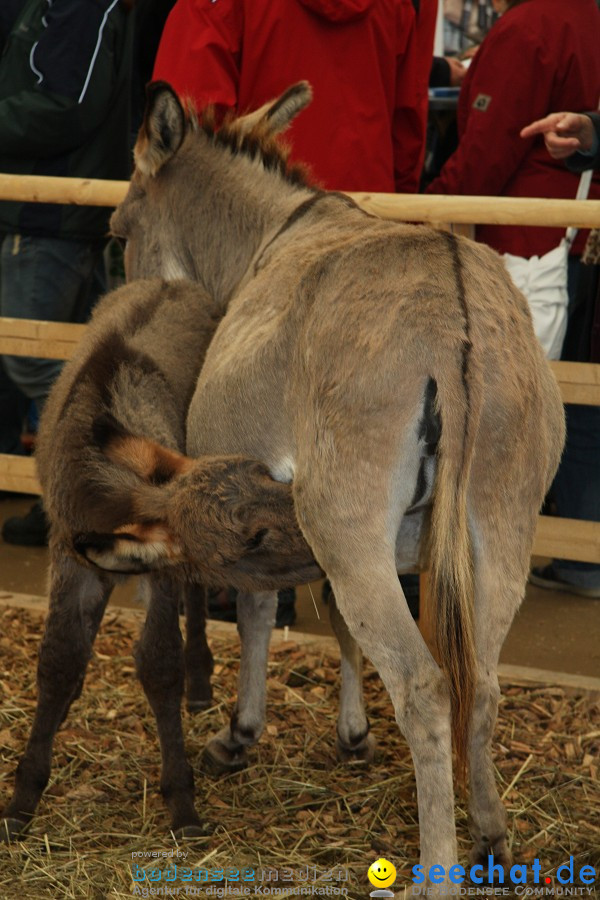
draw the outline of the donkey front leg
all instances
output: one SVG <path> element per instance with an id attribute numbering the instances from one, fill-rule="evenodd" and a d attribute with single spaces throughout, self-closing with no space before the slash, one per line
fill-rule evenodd
<path id="1" fill-rule="evenodd" d="M 194 712 L 206 709 L 212 705 L 211 677 L 213 670 L 213 657 L 206 638 L 206 591 L 203 585 L 190 583 L 182 587 L 184 609 L 186 621 L 186 637 L 184 653 L 185 664 L 186 700 L 188 711 Z"/>
<path id="2" fill-rule="evenodd" d="M 156 574 L 150 578 L 150 602 L 147 617 L 135 653 L 137 672 L 156 720 L 162 758 L 161 791 L 171 817 L 171 828 L 177 837 L 192 837 L 206 834 L 194 807 L 194 778 L 192 769 L 185 756 L 181 711 L 185 674 L 183 643 L 179 625 L 179 587 L 169 576 Z"/>
<path id="3" fill-rule="evenodd" d="M 247 765 L 246 748 L 257 743 L 265 726 L 266 708 L 266 689 L 268 654 L 271 633 L 275 623 L 277 600 L 277 592 L 260 592 L 253 594 L 239 594 L 237 600 L 237 625 L 241 643 L 240 669 L 238 683 L 238 697 L 229 723 L 205 747 L 205 760 L 209 768 L 217 774 L 240 770 Z"/>
<path id="4" fill-rule="evenodd" d="M 50 599 L 49 612 L 40 648 L 37 673 L 38 685 L 38 701 L 31 733 L 25 752 L 17 767 L 15 790 L 0 823 L 0 839 L 8 841 L 18 836 L 30 822 L 49 779 L 54 736 L 67 715 L 70 705 L 80 695 L 94 640 L 115 581 L 103 574 L 99 574 L 81 566 L 73 558 L 53 549 L 50 570 Z"/>
<path id="5" fill-rule="evenodd" d="M 336 748 L 338 759 L 344 763 L 358 761 L 369 763 L 373 760 L 375 748 L 375 740 L 369 732 L 369 725 L 364 706 L 362 679 L 362 654 L 360 648 L 350 633 L 337 605 L 333 591 L 329 600 L 329 609 L 331 625 L 340 647 L 341 663 L 341 679 L 340 706 L 338 715 Z"/>

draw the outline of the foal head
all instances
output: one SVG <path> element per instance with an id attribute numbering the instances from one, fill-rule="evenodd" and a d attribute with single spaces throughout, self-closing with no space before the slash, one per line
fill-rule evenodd
<path id="1" fill-rule="evenodd" d="M 96 420 L 95 429 L 106 458 L 136 476 L 128 497 L 133 520 L 107 533 L 77 534 L 73 547 L 79 556 L 107 571 L 134 574 L 183 564 L 185 571 L 201 577 L 208 584 L 230 585 L 246 591 L 292 586 L 320 576 L 320 571 L 296 521 L 290 486 L 273 480 L 267 467 L 258 461 L 238 456 L 205 457 L 192 459 L 143 437 L 128 433 L 108 414 Z"/>

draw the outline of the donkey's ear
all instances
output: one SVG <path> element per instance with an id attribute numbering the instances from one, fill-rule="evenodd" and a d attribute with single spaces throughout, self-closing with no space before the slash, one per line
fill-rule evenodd
<path id="1" fill-rule="evenodd" d="M 166 82 L 156 81 L 146 87 L 146 105 L 143 122 L 134 149 L 134 157 L 137 169 L 145 175 L 155 176 L 159 171 L 178 151 L 186 134 L 186 117 L 181 103 L 175 91 Z"/>
<path id="2" fill-rule="evenodd" d="M 244 134 L 260 123 L 264 124 L 271 133 L 276 134 L 285 130 L 291 123 L 295 116 L 311 102 L 313 94 L 310 84 L 305 80 L 289 87 L 280 97 L 270 101 L 257 110 L 238 119 L 237 124 Z"/>
<path id="3" fill-rule="evenodd" d="M 306 81 L 302 81 L 291 86 L 276 100 L 271 104 L 267 114 L 267 118 L 271 132 L 278 133 L 287 128 L 298 113 L 311 103 L 313 95 L 311 85 Z"/>

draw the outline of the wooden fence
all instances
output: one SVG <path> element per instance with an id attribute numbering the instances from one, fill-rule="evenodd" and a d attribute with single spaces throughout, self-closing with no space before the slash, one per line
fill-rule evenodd
<path id="1" fill-rule="evenodd" d="M 351 194 L 368 211 L 385 218 L 424 222 L 463 231 L 475 224 L 493 224 L 600 227 L 600 201 L 582 201 L 541 199 L 371 194 Z M 65 203 L 83 205 L 115 206 L 122 200 L 127 189 L 126 182 L 0 175 L 0 200 Z M 27 320 L 0 318 L 0 353 L 62 359 L 70 358 L 86 326 Z M 557 556 L 580 561 L 600 563 L 600 523 L 540 516 L 533 553 L 546 556 Z M 556 362 L 551 364 L 560 386 L 564 402 L 600 406 L 600 365 Z M 33 459 L 0 454 L 0 489 L 39 494 Z"/>

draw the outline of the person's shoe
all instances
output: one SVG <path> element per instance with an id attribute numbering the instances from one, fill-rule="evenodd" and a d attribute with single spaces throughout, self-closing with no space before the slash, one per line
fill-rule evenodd
<path id="1" fill-rule="evenodd" d="M 44 546 L 48 545 L 49 524 L 41 502 L 38 499 L 25 516 L 14 516 L 5 521 L 2 528 L 2 537 L 6 543 L 24 546 Z"/>
<path id="2" fill-rule="evenodd" d="M 535 567 L 531 570 L 528 581 L 532 584 L 545 589 L 569 593 L 579 596 L 590 598 L 600 598 L 600 587 L 594 588 L 585 587 L 570 583 L 559 578 L 554 571 L 552 564 L 549 564 L 543 567 Z"/>
<path id="3" fill-rule="evenodd" d="M 208 618 L 228 622 L 235 622 L 237 617 L 237 607 L 236 605 L 237 593 L 233 588 L 225 588 L 221 589 L 209 589 L 208 593 L 207 612 Z"/>
<path id="4" fill-rule="evenodd" d="M 295 589 L 291 588 L 278 591 L 278 602 L 277 606 L 275 627 L 279 628 L 290 627 L 296 623 L 296 613 L 295 604 L 296 594 Z"/>
<path id="5" fill-rule="evenodd" d="M 207 618 L 230 622 L 237 622 L 237 591 L 231 587 L 224 589 L 212 589 L 208 591 Z M 295 598 L 295 589 L 286 589 L 278 592 L 278 600 L 275 627 L 280 628 L 294 625 L 296 621 Z"/>
<path id="6" fill-rule="evenodd" d="M 410 612 L 414 620 L 419 620 L 420 586 L 419 575 L 412 573 L 404 573 L 398 576 Z"/>

